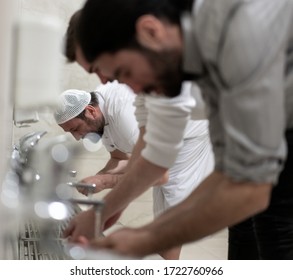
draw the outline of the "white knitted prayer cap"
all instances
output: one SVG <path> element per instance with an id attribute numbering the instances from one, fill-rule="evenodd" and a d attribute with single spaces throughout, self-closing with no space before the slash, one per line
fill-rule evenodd
<path id="1" fill-rule="evenodd" d="M 72 119 L 80 114 L 90 102 L 91 100 L 91 94 L 85 91 L 73 89 L 70 89 L 65 91 L 59 96 L 58 101 L 57 108 L 54 113 L 55 121 L 56 119 L 57 124 L 62 124 Z"/>

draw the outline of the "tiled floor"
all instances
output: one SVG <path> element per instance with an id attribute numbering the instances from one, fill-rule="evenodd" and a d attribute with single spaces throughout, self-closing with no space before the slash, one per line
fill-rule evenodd
<path id="1" fill-rule="evenodd" d="M 225 260 L 227 257 L 227 231 L 225 230 L 212 236 L 210 236 L 200 241 L 184 245 L 181 254 L 181 259 L 190 260 Z M 150 189 L 142 195 L 130 204 L 130 205 L 124 212 L 117 224 L 114 225 L 111 229 L 106 232 L 106 234 L 116 229 L 124 226 L 137 227 L 153 220 L 152 207 L 152 190 Z M 109 156 L 105 149 L 103 147 L 96 152 L 89 152 L 84 149 L 82 151 L 76 158 L 73 163 L 73 167 L 77 172 L 77 180 L 78 180 L 96 173 L 103 167 Z M 46 117 L 46 121 L 35 124 L 30 128 L 25 128 L 15 129 L 14 138 L 17 139 L 26 133 L 33 131 L 47 130 L 49 133 L 44 137 L 53 137 L 63 132 L 56 127 L 55 122 Z M 107 190 L 95 195 L 96 198 L 103 197 L 107 191 Z M 154 255 L 147 258 L 149 259 L 160 259 L 160 255 Z M 81 196 L 77 191 L 75 196 Z"/>

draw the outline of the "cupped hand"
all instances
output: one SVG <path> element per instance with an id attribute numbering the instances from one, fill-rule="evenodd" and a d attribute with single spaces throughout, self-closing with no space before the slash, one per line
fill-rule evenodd
<path id="1" fill-rule="evenodd" d="M 145 256 L 153 252 L 149 245 L 151 241 L 149 233 L 146 231 L 141 229 L 137 229 L 123 228 L 115 232 L 104 238 L 100 238 L 96 239 L 90 241 L 83 237 L 80 241 L 84 244 L 94 249 L 99 249 L 112 250 L 119 254 L 127 256 L 140 257 Z"/>
<path id="2" fill-rule="evenodd" d="M 75 243 L 77 243 L 80 236 L 83 236 L 90 240 L 94 238 L 95 234 L 95 213 L 93 209 L 89 209 L 78 214 L 74 217 L 72 219 L 69 223 L 66 229 L 64 230 L 63 235 L 64 238 L 68 238 L 68 241 Z"/>

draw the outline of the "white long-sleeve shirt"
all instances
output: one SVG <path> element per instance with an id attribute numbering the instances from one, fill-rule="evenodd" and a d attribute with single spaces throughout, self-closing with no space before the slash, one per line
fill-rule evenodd
<path id="1" fill-rule="evenodd" d="M 208 138 L 208 121 L 203 119 L 205 116 L 205 109 L 204 104 L 200 99 L 200 93 L 198 87 L 191 83 L 184 83 L 181 93 L 178 97 L 170 98 L 159 96 L 153 96 L 140 94 L 136 97 L 135 102 L 136 110 L 135 114 L 140 127 L 145 126 L 146 130 L 144 138 L 146 145 L 142 152 L 142 156 L 147 160 L 155 164 L 169 169 L 174 163 L 179 151 L 182 147 L 184 139 L 204 136 Z M 190 120 L 191 111 L 199 120 Z M 197 105 L 194 97 L 199 100 Z"/>
<path id="2" fill-rule="evenodd" d="M 135 98 L 135 94 L 125 85 L 114 81 L 100 86 L 95 90 L 99 101 L 99 107 L 105 119 L 105 123 L 104 132 L 102 138 L 102 142 L 109 153 L 116 150 L 126 153 L 131 153 L 138 138 L 139 131 L 137 122 L 134 114 L 135 108 L 133 105 Z"/>

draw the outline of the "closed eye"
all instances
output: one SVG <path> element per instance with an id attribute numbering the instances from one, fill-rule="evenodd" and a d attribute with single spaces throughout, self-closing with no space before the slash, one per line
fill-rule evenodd
<path id="1" fill-rule="evenodd" d="M 119 81 L 123 82 L 123 79 L 126 79 L 130 77 L 131 76 L 131 72 L 128 70 L 120 68 L 118 68 L 114 73 L 114 79 L 115 79 Z"/>
<path id="2" fill-rule="evenodd" d="M 72 128 L 68 131 L 72 133 L 73 132 L 77 132 L 78 131 L 78 127 L 74 127 L 76 128 Z"/>
<path id="3" fill-rule="evenodd" d="M 122 72 L 121 68 L 117 68 L 115 71 L 113 76 L 115 76 L 113 78 L 117 80 L 119 80 L 121 78 L 121 74 Z"/>

